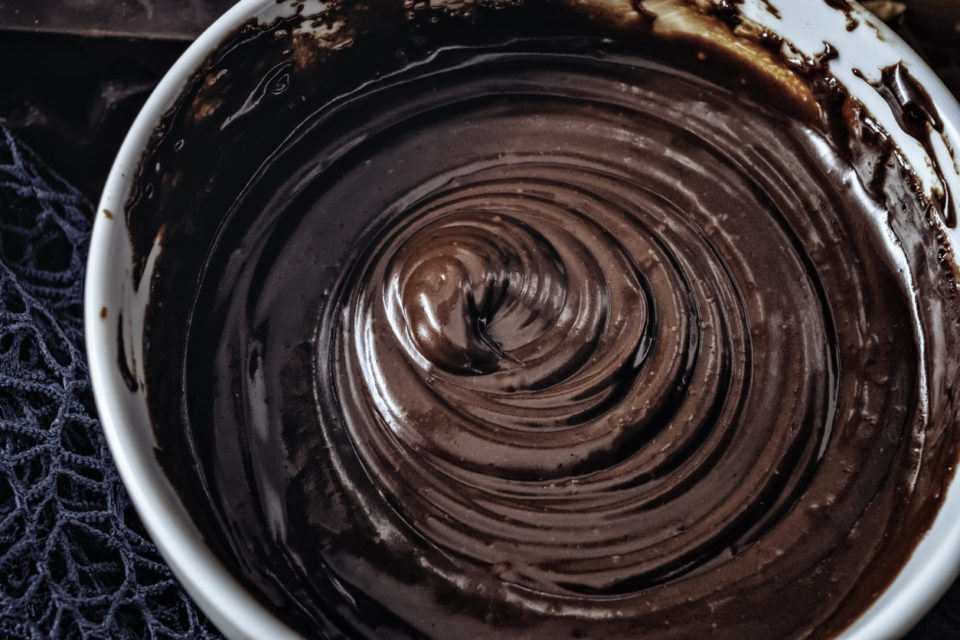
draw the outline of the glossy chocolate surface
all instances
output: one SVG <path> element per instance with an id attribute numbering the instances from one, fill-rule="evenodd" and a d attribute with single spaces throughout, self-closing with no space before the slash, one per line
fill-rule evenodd
<path id="1" fill-rule="evenodd" d="M 499 8 L 462 17 L 426 12 L 410 20 L 388 2 L 375 19 L 344 8 L 346 20 L 366 20 L 349 47 L 327 54 L 283 24 L 245 27 L 195 78 L 152 142 L 126 213 L 141 266 L 158 233 L 162 249 L 153 279 L 146 340 L 147 390 L 163 465 L 213 549 L 279 615 L 308 637 L 453 637 L 660 638 L 829 637 L 850 623 L 892 579 L 932 520 L 957 455 L 958 296 L 934 218 L 946 212 L 923 198 L 895 148 L 815 61 L 791 68 L 821 105 L 815 109 L 713 45 L 653 35 L 650 14 L 614 29 L 560 7 Z"/>

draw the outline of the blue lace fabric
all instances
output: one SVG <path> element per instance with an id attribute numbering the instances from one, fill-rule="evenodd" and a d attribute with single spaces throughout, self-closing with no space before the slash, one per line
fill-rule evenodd
<path id="1" fill-rule="evenodd" d="M 0 638 L 220 638 L 214 627 L 206 620 L 175 579 L 142 528 L 115 469 L 96 416 L 83 345 L 82 302 L 83 273 L 90 231 L 91 204 L 77 191 L 53 173 L 0 122 Z"/>

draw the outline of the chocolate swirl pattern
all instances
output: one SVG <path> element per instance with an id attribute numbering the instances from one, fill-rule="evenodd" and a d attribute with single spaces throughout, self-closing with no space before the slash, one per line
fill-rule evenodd
<path id="1" fill-rule="evenodd" d="M 849 621 L 896 567 L 876 560 L 891 543 L 906 554 L 897 526 L 923 520 L 927 502 L 905 500 L 916 487 L 931 487 L 931 445 L 956 415 L 946 388 L 952 365 L 930 364 L 953 343 L 956 326 L 929 319 L 956 304 L 941 267 L 918 240 L 926 210 L 891 163 L 889 182 L 867 158 L 856 160 L 818 127 L 752 101 L 738 75 L 728 85 L 601 41 L 579 39 L 447 49 L 335 99 L 304 119 L 224 210 L 189 306 L 183 362 L 160 370 L 178 372 L 185 402 L 173 411 L 191 437 L 224 552 L 267 601 L 308 635 L 363 637 L 745 637 L 760 627 L 764 637 L 807 637 Z M 909 226 L 884 227 L 883 199 L 895 196 Z M 912 286 L 944 304 L 917 307 Z M 288 89 L 296 97 L 301 79 L 292 73 Z M 804 615 L 783 615 L 784 601 Z"/>
<path id="2" fill-rule="evenodd" d="M 557 593 L 626 593 L 685 573 L 735 544 L 746 544 L 792 503 L 818 459 L 832 417 L 831 318 L 822 305 L 818 282 L 796 252 L 781 261 L 794 272 L 762 274 L 726 237 L 711 238 L 698 222 L 713 215 L 710 202 L 693 211 L 682 209 L 657 177 L 680 169 L 645 152 L 649 127 L 638 121 L 623 151 L 636 154 L 639 169 L 631 174 L 584 154 L 504 158 L 464 169 L 408 209 L 370 253 L 348 290 L 335 380 L 340 381 L 345 422 L 371 475 L 392 495 L 421 495 L 411 506 L 417 531 L 439 546 L 508 572 L 519 583 Z M 780 362 L 797 361 L 812 372 L 796 395 L 773 380 L 758 389 L 749 328 L 767 311 L 741 293 L 746 283 L 771 276 L 796 288 L 795 295 L 815 302 L 799 321 L 808 325 L 799 340 L 786 340 L 769 356 Z M 598 150 L 610 144 L 611 130 L 594 125 L 595 142 L 577 148 Z M 786 248 L 799 244 L 773 222 L 769 233 Z M 728 185 L 731 198 L 755 200 L 747 185 Z"/>

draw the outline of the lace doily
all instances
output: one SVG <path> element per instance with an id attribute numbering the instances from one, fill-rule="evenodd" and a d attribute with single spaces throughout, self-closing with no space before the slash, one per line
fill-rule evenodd
<path id="1" fill-rule="evenodd" d="M 83 346 L 82 305 L 83 271 L 89 237 L 91 206 L 77 191 L 54 174 L 0 122 L 0 636 L 7 638 L 216 638 L 221 637 L 180 587 L 146 535 L 121 484 L 97 421 Z"/>

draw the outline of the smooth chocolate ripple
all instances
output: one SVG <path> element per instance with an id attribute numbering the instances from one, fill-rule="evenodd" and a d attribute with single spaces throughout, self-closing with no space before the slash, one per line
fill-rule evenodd
<path id="1" fill-rule="evenodd" d="M 798 298 L 814 301 L 801 320 L 806 330 L 795 340 L 784 340 L 768 358 L 802 364 L 805 387 L 795 394 L 777 379 L 757 388 L 749 329 L 769 313 L 762 299 L 745 299 L 741 291 L 762 276 L 751 259 L 722 236 L 711 237 L 702 225 L 717 215 L 714 202 L 691 208 L 675 204 L 682 195 L 665 178 L 682 170 L 675 161 L 651 153 L 650 125 L 633 113 L 615 124 L 598 117 L 575 154 L 503 157 L 454 170 L 437 189 L 405 209 L 365 257 L 365 263 L 348 284 L 331 381 L 338 388 L 345 423 L 371 476 L 392 496 L 404 496 L 401 511 L 418 514 L 411 520 L 418 533 L 438 546 L 481 563 L 510 566 L 510 580 L 550 591 L 607 594 L 642 589 L 695 568 L 730 546 L 747 543 L 788 507 L 812 470 L 832 419 L 831 320 L 820 303 L 819 284 L 801 254 L 788 253 L 787 272 L 773 274 Z M 732 207 L 756 207 L 755 187 L 748 183 L 726 185 Z M 770 241 L 793 249 L 797 243 L 773 220 L 767 229 Z M 618 152 L 636 154 L 637 171 L 615 166 Z M 628 140 L 623 149 L 609 148 L 614 125 Z M 562 123 L 547 121 L 541 125 L 546 132 Z"/>
<path id="2" fill-rule="evenodd" d="M 188 311 L 183 359 L 164 367 L 187 400 L 169 410 L 190 434 L 224 555 L 285 619 L 320 637 L 750 637 L 805 637 L 844 627 L 883 586 L 901 562 L 917 538 L 897 528 L 928 521 L 932 501 L 910 497 L 917 486 L 931 497 L 956 411 L 949 389 L 956 325 L 942 322 L 956 295 L 941 264 L 927 250 L 926 206 L 868 123 L 839 145 L 828 133 L 848 124 L 806 122 L 754 101 L 743 87 L 753 76 L 691 73 L 701 60 L 665 62 L 600 41 L 581 38 L 445 49 L 345 93 L 304 117 L 231 200 L 214 230 Z M 161 335 L 183 295 L 170 289 L 154 335 Z M 909 223 L 883 224 L 891 200 Z M 294 101 L 304 81 L 293 72 L 288 89 Z M 912 287 L 925 287 L 927 306 L 918 307 Z M 261 126 L 280 127 L 265 110 Z"/>

